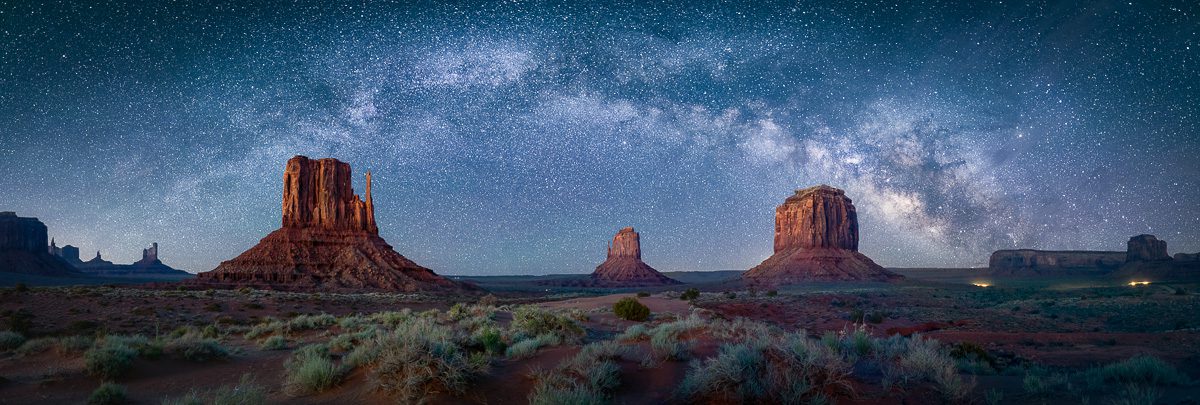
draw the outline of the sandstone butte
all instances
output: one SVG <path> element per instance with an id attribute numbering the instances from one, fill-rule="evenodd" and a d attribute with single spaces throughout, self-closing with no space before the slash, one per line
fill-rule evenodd
<path id="1" fill-rule="evenodd" d="M 471 287 L 442 277 L 397 253 L 378 233 L 371 190 L 371 173 L 366 173 L 365 200 L 354 194 L 351 184 L 351 169 L 349 165 L 332 158 L 313 160 L 303 156 L 295 156 L 287 162 L 284 177 L 281 228 L 268 234 L 259 243 L 235 258 L 222 263 L 214 270 L 198 274 L 193 283 L 231 287 L 242 286 L 289 290 L 354 291 L 370 290 L 397 291 L 458 290 Z"/>
<path id="2" fill-rule="evenodd" d="M 776 209 L 775 221 L 774 254 L 742 275 L 747 283 L 772 285 L 793 284 L 814 281 L 887 281 L 903 278 L 883 268 L 858 251 L 859 230 L 855 208 L 843 191 L 826 185 L 821 185 L 798 190 Z"/>
<path id="3" fill-rule="evenodd" d="M 681 283 L 662 274 L 642 261 L 640 246 L 640 235 L 631 227 L 626 227 L 617 232 L 609 247 L 606 261 L 599 265 L 591 275 L 591 284 L 597 286 L 626 287 L 668 285 L 680 284 Z"/>
<path id="4" fill-rule="evenodd" d="M 36 218 L 26 217 L 19 217 L 13 212 L 0 212 L 0 272 L 22 273 L 27 274 L 53 276 L 73 276 L 78 275 L 77 271 L 69 264 L 60 258 L 51 254 L 48 248 L 48 231 L 46 225 Z"/>

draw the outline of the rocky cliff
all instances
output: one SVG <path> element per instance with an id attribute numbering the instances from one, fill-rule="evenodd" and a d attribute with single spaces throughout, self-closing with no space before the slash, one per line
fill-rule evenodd
<path id="1" fill-rule="evenodd" d="M 400 255 L 378 235 L 371 192 L 371 176 L 367 174 L 365 201 L 353 193 L 350 176 L 350 166 L 334 159 L 311 160 L 303 156 L 296 156 L 287 162 L 284 175 L 282 227 L 266 236 L 257 244 L 233 259 L 223 262 L 214 270 L 199 274 L 194 283 L 230 287 L 246 285 L 262 288 L 293 290 L 361 291 L 366 290 L 405 291 L 461 289 L 470 287 L 446 279 Z"/>
<path id="2" fill-rule="evenodd" d="M 24 217 L 19 217 L 13 212 L 0 212 L 0 272 L 7 272 L 55 276 L 64 276 L 77 275 L 76 271 L 70 265 L 60 258 L 50 253 L 47 234 L 47 227 L 36 218 Z"/>
<path id="3" fill-rule="evenodd" d="M 1168 261 L 1173 259 L 1167 254 L 1167 245 L 1166 241 L 1157 239 L 1154 235 L 1141 234 L 1130 238 L 1127 243 L 1127 251 L 1126 262 L 1143 261 Z"/>
<path id="4" fill-rule="evenodd" d="M 645 263 L 641 260 L 640 241 L 640 235 L 631 227 L 627 227 L 620 230 L 614 237 L 609 247 L 606 261 L 597 267 L 591 276 L 591 281 L 594 286 L 623 287 L 663 285 L 679 284 L 679 282 L 662 274 Z"/>
<path id="5" fill-rule="evenodd" d="M 902 277 L 879 266 L 866 256 L 857 252 L 859 232 L 855 207 L 842 190 L 823 185 L 798 190 L 776 209 L 775 218 L 774 254 L 760 264 L 743 274 L 743 279 L 750 283 L 765 284 L 787 284 L 811 281 L 882 281 L 898 279 Z"/>
<path id="6" fill-rule="evenodd" d="M 989 259 L 989 268 L 994 275 L 1011 276 L 1026 276 L 1057 274 L 1061 275 L 1072 274 L 1104 273 L 1114 270 L 1125 262 L 1126 253 L 1118 251 L 1046 251 L 1027 249 L 1001 250 L 993 252 Z"/>

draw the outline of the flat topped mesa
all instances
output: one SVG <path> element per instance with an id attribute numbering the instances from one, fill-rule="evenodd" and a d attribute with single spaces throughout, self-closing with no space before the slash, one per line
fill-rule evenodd
<path id="1" fill-rule="evenodd" d="M 352 192 L 350 165 L 333 159 L 312 160 L 303 156 L 295 156 L 287 162 L 284 175 L 282 227 L 263 238 L 259 243 L 235 258 L 222 263 L 214 270 L 199 274 L 194 282 L 208 286 L 252 286 L 275 289 L 352 291 L 371 290 L 395 291 L 456 290 L 472 288 L 444 278 L 400 255 L 378 235 L 371 192 L 371 174 L 366 175 L 365 202 Z"/>
<path id="2" fill-rule="evenodd" d="M 295 156 L 288 161 L 285 169 L 282 211 L 282 227 L 287 228 L 315 228 L 335 230 L 358 230 L 378 235 L 371 192 L 371 173 L 366 173 L 365 202 L 353 193 L 350 165 L 331 158 L 312 160 L 304 156 Z"/>
<path id="3" fill-rule="evenodd" d="M 591 285 L 603 287 L 629 287 L 679 284 L 679 282 L 662 274 L 645 263 L 641 260 L 640 243 L 640 235 L 631 227 L 626 227 L 617 232 L 608 248 L 607 260 L 596 268 L 591 277 Z"/>
<path id="4" fill-rule="evenodd" d="M 774 254 L 759 265 L 743 274 L 743 278 L 752 283 L 775 284 L 788 284 L 807 281 L 882 281 L 896 279 L 901 277 L 886 270 L 858 251 L 858 238 L 859 234 L 856 209 L 842 190 L 825 185 L 820 185 L 798 190 L 776 209 L 775 216 Z"/>

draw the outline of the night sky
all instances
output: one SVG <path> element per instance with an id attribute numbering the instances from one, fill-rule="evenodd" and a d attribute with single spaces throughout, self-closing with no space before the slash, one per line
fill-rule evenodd
<path id="1" fill-rule="evenodd" d="M 164 263 L 194 272 L 211 270 L 279 227 L 283 167 L 290 156 L 333 157 L 352 164 L 358 193 L 366 170 L 374 172 L 374 197 L 381 234 L 402 254 L 444 275 L 587 273 L 603 260 L 606 244 L 620 227 L 633 226 L 642 234 L 644 260 L 661 271 L 748 269 L 772 253 L 773 209 L 797 188 L 823 183 L 845 189 L 859 210 L 861 251 L 886 267 L 984 267 L 991 250 L 1009 248 L 1124 250 L 1128 237 L 1147 232 L 1167 241 L 1170 253 L 1200 251 L 1200 7 L 1196 2 L 917 2 L 898 5 L 736 2 L 677 5 L 511 2 L 487 6 L 406 2 L 342 5 L 189 1 L 132 3 L 96 1 L 46 2 L 0 0 L 0 210 L 41 218 L 57 241 L 126 264 L 156 240 Z"/>

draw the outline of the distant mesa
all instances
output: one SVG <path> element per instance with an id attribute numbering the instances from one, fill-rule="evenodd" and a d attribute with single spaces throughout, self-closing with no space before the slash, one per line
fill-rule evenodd
<path id="1" fill-rule="evenodd" d="M 87 261 L 80 262 L 78 249 L 70 245 L 66 245 L 59 249 L 57 255 L 75 267 L 84 274 L 94 276 L 190 276 L 190 273 L 165 265 L 158 257 L 158 243 L 154 242 L 150 247 L 142 250 L 142 259 L 131 264 L 117 264 L 103 259 L 101 253 L 97 251 L 95 257 Z M 51 251 L 56 250 L 52 242 Z"/>
<path id="2" fill-rule="evenodd" d="M 193 283 L 222 287 L 249 286 L 271 289 L 341 291 L 375 290 L 392 291 L 455 290 L 471 287 L 444 278 L 400 255 L 378 235 L 371 190 L 371 173 L 366 174 L 365 200 L 354 194 L 351 184 L 351 170 L 350 165 L 331 158 L 315 160 L 296 155 L 287 162 L 284 177 L 282 208 L 282 227 L 263 238 L 259 243 L 235 258 L 224 262 L 212 271 L 200 273 Z"/>
<path id="3" fill-rule="evenodd" d="M 631 227 L 626 227 L 617 232 L 609 247 L 606 261 L 598 266 L 592 274 L 591 279 L 592 284 L 596 286 L 623 287 L 672 285 L 681 283 L 662 274 L 642 261 L 640 246 L 640 235 Z"/>
<path id="4" fill-rule="evenodd" d="M 1092 275 L 1108 273 L 1117 269 L 1126 262 L 1126 252 L 1120 251 L 1047 251 L 1027 249 L 1001 250 L 993 252 L 989 259 L 989 268 L 994 275 L 1003 276 L 1071 275 Z"/>
<path id="5" fill-rule="evenodd" d="M 1127 242 L 1127 251 L 1049 251 L 1025 249 L 1011 250 L 1000 250 L 993 252 L 989 260 L 989 271 L 995 276 L 1019 277 L 1056 276 L 1067 275 L 1088 275 L 1126 277 L 1143 276 L 1160 279 L 1184 276 L 1192 277 L 1200 275 L 1200 254 L 1179 253 L 1173 258 L 1167 253 L 1167 242 L 1152 235 L 1143 234 L 1131 237 Z"/>
<path id="6" fill-rule="evenodd" d="M 798 190 L 776 209 L 775 221 L 774 254 L 759 265 L 743 273 L 743 280 L 753 284 L 790 284 L 814 281 L 883 281 L 896 280 L 903 277 L 885 269 L 857 251 L 859 231 L 855 207 L 842 190 L 825 185 L 820 185 Z"/>
<path id="7" fill-rule="evenodd" d="M 78 276 L 79 274 L 72 266 L 51 252 L 47 243 L 47 226 L 36 218 L 28 217 L 19 217 L 13 212 L 0 212 L 0 272 L 4 272 L 51 276 Z"/>

